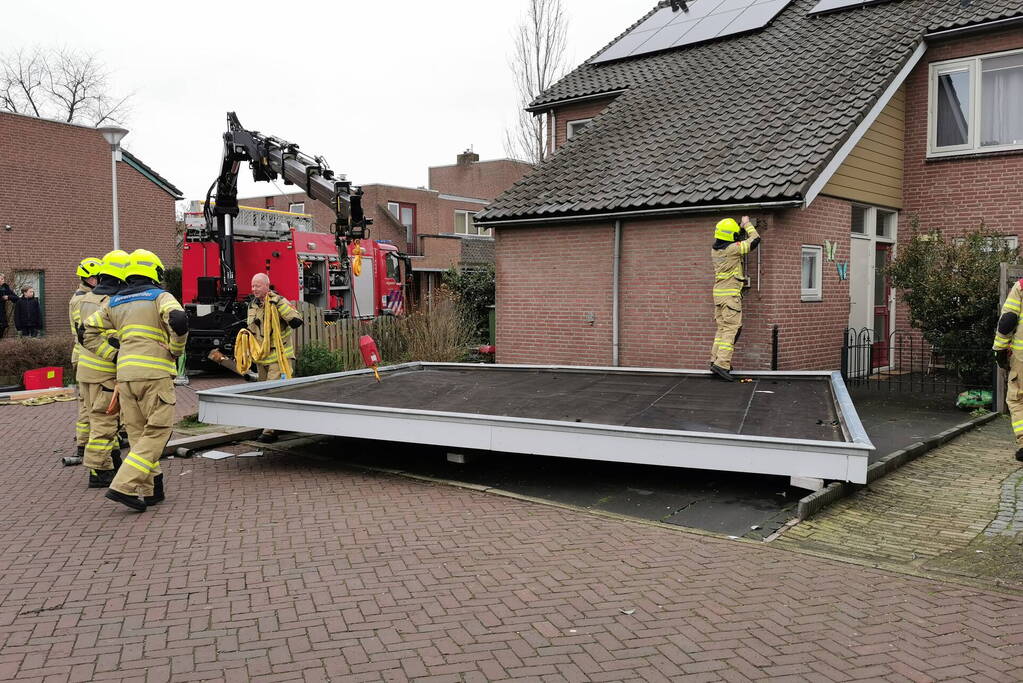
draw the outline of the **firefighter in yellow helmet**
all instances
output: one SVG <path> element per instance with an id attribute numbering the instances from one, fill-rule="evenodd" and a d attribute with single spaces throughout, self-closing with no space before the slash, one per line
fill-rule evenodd
<path id="1" fill-rule="evenodd" d="M 712 351 L 710 369 L 721 378 L 730 381 L 736 381 L 731 372 L 734 347 L 742 327 L 742 293 L 747 281 L 743 269 L 743 257 L 758 247 L 761 239 L 754 225 L 747 216 L 743 216 L 739 224 L 732 217 L 717 222 L 712 254 L 715 276 L 713 291 L 716 331 Z"/>
<path id="2" fill-rule="evenodd" d="M 131 447 L 107 492 L 106 497 L 139 511 L 164 500 L 164 482 L 159 463 L 162 452 L 171 434 L 176 402 L 173 380 L 177 373 L 176 358 L 183 353 L 188 331 L 188 318 L 177 300 L 158 285 L 163 277 L 163 264 L 155 254 L 146 250 L 136 250 L 130 257 L 125 288 L 85 321 L 84 346 L 95 353 L 111 330 L 116 330 L 119 338 L 116 373 L 122 420 L 127 428 Z"/>
<path id="3" fill-rule="evenodd" d="M 84 296 L 93 290 L 97 283 L 97 279 L 102 265 L 102 260 L 92 257 L 88 257 L 81 260 L 77 267 L 76 274 L 80 280 L 80 284 L 70 299 L 68 308 L 71 333 L 74 340 L 74 345 L 71 358 L 72 370 L 76 369 L 82 349 L 77 337 L 77 329 L 81 322 L 80 307 Z M 89 420 L 89 412 L 81 391 L 78 391 L 78 418 L 76 424 L 76 434 L 77 456 L 83 458 L 90 431 Z"/>
<path id="4" fill-rule="evenodd" d="M 249 345 L 253 352 L 253 361 L 257 367 L 260 381 L 290 378 L 290 374 L 284 372 L 284 367 L 294 368 L 295 354 L 292 339 L 292 330 L 304 325 L 301 316 L 283 296 L 271 290 L 269 277 L 264 273 L 256 273 L 251 280 L 252 294 L 247 311 L 247 335 L 250 339 Z M 259 440 L 270 444 L 278 439 L 275 431 L 265 429 Z M 275 329 L 279 331 L 280 349 L 274 333 Z M 256 352 L 263 349 L 267 350 L 265 355 Z"/>
<path id="5" fill-rule="evenodd" d="M 1023 279 L 1013 285 L 1002 306 L 993 345 L 996 360 L 1001 367 L 1008 371 L 1008 381 L 1006 393 L 1006 403 L 1010 413 L 1011 423 L 1017 447 L 1015 457 L 1017 461 L 1023 462 L 1023 326 L 1018 324 L 1023 306 Z"/>
<path id="6" fill-rule="evenodd" d="M 88 469 L 88 488 L 103 488 L 109 486 L 120 463 L 119 416 L 117 411 L 107 414 L 114 395 L 116 375 L 116 356 L 119 344 L 115 330 L 107 330 L 95 353 L 83 347 L 80 352 L 76 373 L 79 395 L 86 406 L 90 430 L 84 452 L 83 465 Z M 129 254 L 121 250 L 114 250 L 105 255 L 98 274 L 98 283 L 90 292 L 82 296 L 79 311 L 81 320 L 86 320 L 99 310 L 125 286 L 124 279 L 129 263 Z M 84 339 L 84 328 L 80 321 L 76 332 L 79 339 Z"/>

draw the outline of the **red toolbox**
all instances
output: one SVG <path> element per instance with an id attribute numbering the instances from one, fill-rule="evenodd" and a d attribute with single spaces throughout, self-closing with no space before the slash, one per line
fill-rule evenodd
<path id="1" fill-rule="evenodd" d="M 52 388 L 58 388 L 63 386 L 63 368 L 52 366 L 31 370 L 24 372 L 22 380 L 25 390 L 34 390 Z"/>

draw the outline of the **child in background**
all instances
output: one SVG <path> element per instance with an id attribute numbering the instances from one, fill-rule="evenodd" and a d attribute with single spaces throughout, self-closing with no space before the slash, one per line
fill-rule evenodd
<path id="1" fill-rule="evenodd" d="M 21 336 L 28 337 L 38 337 L 42 323 L 40 305 L 33 288 L 28 285 L 21 288 L 22 295 L 15 303 L 14 318 L 15 326 Z"/>

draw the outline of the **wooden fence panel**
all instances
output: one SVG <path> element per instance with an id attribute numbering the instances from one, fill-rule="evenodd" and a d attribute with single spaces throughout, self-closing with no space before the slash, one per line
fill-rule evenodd
<path id="1" fill-rule="evenodd" d="M 382 365 L 402 362 L 400 320 L 387 316 L 371 320 L 349 319 L 342 319 L 333 324 L 324 321 L 323 311 L 305 302 L 300 302 L 295 306 L 302 315 L 304 325 L 293 332 L 293 343 L 297 355 L 306 344 L 319 344 L 338 354 L 345 370 L 362 368 L 363 364 L 359 347 L 359 338 L 363 335 L 370 335 L 376 341 L 382 357 Z"/>

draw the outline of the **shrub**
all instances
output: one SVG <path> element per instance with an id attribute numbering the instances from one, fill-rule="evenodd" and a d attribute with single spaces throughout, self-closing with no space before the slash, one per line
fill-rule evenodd
<path id="1" fill-rule="evenodd" d="M 471 332 L 465 327 L 457 305 L 449 298 L 437 296 L 431 310 L 417 310 L 408 315 L 401 323 L 404 351 L 404 356 L 413 361 L 444 362 L 456 362 L 465 359 L 467 351 L 473 340 Z"/>
<path id="2" fill-rule="evenodd" d="M 164 270 L 164 281 L 165 289 L 175 297 L 180 303 L 184 303 L 182 300 L 182 268 L 174 266 Z"/>
<path id="3" fill-rule="evenodd" d="M 888 272 L 909 308 L 912 327 L 920 330 L 924 338 L 945 361 L 946 365 L 968 382 L 983 382 L 990 376 L 993 360 L 989 350 L 999 315 L 999 293 L 1000 263 L 1017 261 L 1017 250 L 1006 247 L 1003 237 L 982 227 L 959 238 L 948 241 L 938 230 L 924 234 L 914 220 L 909 242 L 901 247 L 898 256 L 889 266 Z"/>
<path id="4" fill-rule="evenodd" d="M 340 372 L 345 368 L 340 356 L 322 344 L 311 343 L 303 346 L 296 355 L 296 366 L 294 376 L 299 377 L 305 377 Z"/>
<path id="5" fill-rule="evenodd" d="M 464 269 L 460 272 L 452 268 L 445 272 L 443 278 L 444 284 L 454 295 L 460 317 L 471 338 L 471 342 L 486 342 L 489 336 L 489 309 L 495 302 L 495 267 L 489 264 L 481 267 Z"/>
<path id="6" fill-rule="evenodd" d="M 65 383 L 70 383 L 74 381 L 70 360 L 73 344 L 69 335 L 32 338 L 13 338 L 0 340 L 0 384 L 7 385 L 20 384 L 22 375 L 26 371 L 42 367 L 55 366 L 63 368 Z"/>

